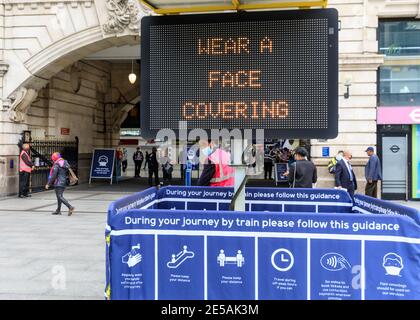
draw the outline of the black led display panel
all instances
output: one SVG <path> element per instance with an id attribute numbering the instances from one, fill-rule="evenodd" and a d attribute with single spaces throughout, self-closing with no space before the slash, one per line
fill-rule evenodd
<path id="1" fill-rule="evenodd" d="M 200 128 L 209 131 L 213 129 L 265 129 L 265 138 L 335 138 L 338 133 L 338 12 L 334 9 L 309 10 L 224 14 L 161 16 L 143 17 L 141 27 L 141 130 L 143 136 L 153 138 L 162 127 L 177 130 L 181 120 L 189 130 Z"/>

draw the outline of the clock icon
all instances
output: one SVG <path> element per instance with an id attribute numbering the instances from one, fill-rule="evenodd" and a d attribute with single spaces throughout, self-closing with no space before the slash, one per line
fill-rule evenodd
<path id="1" fill-rule="evenodd" d="M 285 272 L 289 270 L 293 267 L 294 263 L 294 257 L 292 253 L 288 250 L 283 248 L 281 248 L 276 250 L 272 253 L 271 260 L 272 266 L 277 270 L 283 272 Z"/>

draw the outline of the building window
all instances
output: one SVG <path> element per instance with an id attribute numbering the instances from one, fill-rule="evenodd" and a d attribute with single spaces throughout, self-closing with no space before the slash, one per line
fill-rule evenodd
<path id="1" fill-rule="evenodd" d="M 379 68 L 379 106 L 420 106 L 420 20 L 386 21 L 379 21 L 379 52 L 386 55 L 384 65 Z"/>
<path id="2" fill-rule="evenodd" d="M 420 105 L 420 65 L 409 65 L 407 66 L 382 66 L 380 69 L 380 106 L 416 106 Z"/>
<path id="3" fill-rule="evenodd" d="M 379 23 L 379 49 L 380 53 L 390 56 L 413 56 L 420 55 L 420 20 L 414 20 L 412 21 L 383 21 Z"/>

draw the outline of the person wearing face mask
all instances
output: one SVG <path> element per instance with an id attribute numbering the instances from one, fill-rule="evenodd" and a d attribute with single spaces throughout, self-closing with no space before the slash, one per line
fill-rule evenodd
<path id="1" fill-rule="evenodd" d="M 330 174 L 335 174 L 336 170 L 336 166 L 337 162 L 341 161 L 343 158 L 343 153 L 345 153 L 341 150 L 340 150 L 335 157 L 332 157 L 329 162 L 327 167 Z"/>
<path id="2" fill-rule="evenodd" d="M 198 186 L 212 186 L 216 187 L 227 186 L 234 186 L 234 168 L 230 167 L 230 153 L 223 150 L 216 145 L 214 141 L 210 140 L 206 143 L 204 143 L 204 147 L 202 149 L 202 153 L 207 157 L 206 162 L 204 166 L 203 171 L 198 181 Z"/>

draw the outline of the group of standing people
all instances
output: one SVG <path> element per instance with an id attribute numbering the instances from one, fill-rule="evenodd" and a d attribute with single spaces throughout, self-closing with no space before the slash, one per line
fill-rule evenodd
<path id="1" fill-rule="evenodd" d="M 276 163 L 286 163 L 290 166 L 296 160 L 292 154 L 292 150 L 286 147 L 281 148 L 274 148 L 273 146 L 269 146 L 269 147 L 265 149 L 264 156 L 264 179 L 273 180 L 272 176 L 273 168 Z"/>
<path id="2" fill-rule="evenodd" d="M 230 154 L 222 149 L 214 142 L 209 140 L 202 152 L 208 158 L 198 182 L 202 186 L 234 186 L 234 170 L 230 165 Z M 288 171 L 284 174 L 292 188 L 313 188 L 317 182 L 317 169 L 314 163 L 309 160 L 309 152 L 303 147 L 297 147 L 293 154 L 281 160 L 289 162 Z M 135 164 L 135 177 L 140 177 L 141 167 L 145 160 L 144 170 L 148 166 L 149 175 L 148 179 L 149 185 L 153 186 L 153 177 L 155 186 L 160 186 L 159 175 L 159 167 L 162 167 L 164 182 L 171 183 L 173 166 L 168 155 L 158 158 L 157 153 L 157 148 L 153 147 L 151 152 L 144 155 L 138 146 L 132 157 Z M 68 161 L 64 159 L 60 153 L 55 152 L 50 156 L 53 162 L 45 189 L 48 189 L 53 186 L 57 197 L 57 208 L 53 215 L 61 214 L 62 203 L 69 208 L 68 215 L 72 215 L 75 209 L 64 197 L 64 191 L 68 184 L 68 178 L 70 167 Z M 329 172 L 334 175 L 334 181 L 336 189 L 345 189 L 353 199 L 357 186 L 357 180 L 351 164 L 352 154 L 349 150 L 343 150 L 331 159 L 328 165 Z M 368 147 L 365 151 L 369 157 L 365 170 L 366 185 L 365 194 L 377 198 L 378 181 L 382 179 L 382 171 L 380 162 L 372 147 Z M 30 144 L 23 144 L 19 159 L 19 198 L 30 197 L 29 190 L 29 178 L 34 166 L 29 154 Z M 264 157 L 264 163 L 265 179 L 271 178 L 271 174 L 274 156 L 270 147 Z M 285 154 L 289 154 L 289 150 L 284 150 Z"/>
<path id="3" fill-rule="evenodd" d="M 159 176 L 159 168 L 161 165 L 162 169 L 164 183 L 170 184 L 172 180 L 173 165 L 172 165 L 168 156 L 165 156 L 158 158 L 157 153 L 157 148 L 153 147 L 151 152 L 146 151 L 145 157 L 139 146 L 133 154 L 133 159 L 135 166 L 135 173 L 134 177 L 140 177 L 142 165 L 144 161 L 145 163 L 143 169 L 146 169 L 146 165 L 148 168 L 148 182 L 150 186 L 155 185 L 157 186 L 160 185 Z"/>
<path id="4" fill-rule="evenodd" d="M 317 181 L 317 169 L 313 162 L 308 159 L 309 155 L 307 151 L 304 147 L 299 147 L 294 151 L 293 160 L 289 159 L 289 170 L 283 175 L 287 176 L 290 187 L 295 188 L 311 188 L 315 186 Z M 349 150 L 339 151 L 335 157 L 331 159 L 328 165 L 329 172 L 334 175 L 334 180 L 335 188 L 346 190 L 353 200 L 355 191 L 357 190 L 357 179 L 351 164 L 352 154 Z M 382 171 L 380 161 L 378 157 L 375 153 L 373 147 L 369 147 L 364 151 L 368 154 L 369 159 L 365 167 L 365 175 L 366 181 L 365 194 L 369 196 L 377 198 L 378 186 L 378 181 L 382 179 Z M 271 180 L 271 175 L 273 159 L 273 151 L 271 146 L 265 152 L 264 162 L 265 180 L 268 176 Z"/>
<path id="5" fill-rule="evenodd" d="M 332 159 L 328 165 L 329 172 L 335 176 L 335 187 L 339 189 L 346 189 L 353 199 L 354 194 L 357 189 L 357 180 L 351 164 L 352 154 L 349 150 L 345 150 L 343 151 L 339 151 L 337 155 Z M 378 157 L 374 152 L 374 147 L 369 147 L 364 151 L 368 154 L 369 159 L 365 167 L 365 177 L 366 181 L 365 194 L 372 197 L 377 198 L 378 185 L 378 181 L 382 179 L 382 171 L 380 161 Z"/>

